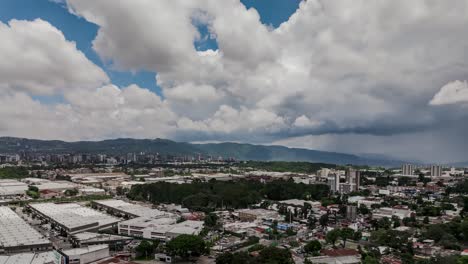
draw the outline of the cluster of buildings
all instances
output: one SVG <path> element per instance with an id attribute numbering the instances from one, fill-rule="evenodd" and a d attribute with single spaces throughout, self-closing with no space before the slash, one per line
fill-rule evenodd
<path id="1" fill-rule="evenodd" d="M 193 218 L 188 209 L 180 207 L 170 207 L 171 211 L 162 211 L 158 209 L 149 208 L 136 204 L 131 204 L 121 200 L 102 200 L 93 202 L 93 207 L 99 210 L 104 210 L 112 214 L 131 219 L 118 223 L 118 234 L 154 240 L 159 240 L 164 242 L 169 241 L 173 238 L 183 234 L 193 235 L 197 235 L 202 231 L 204 222 L 203 221 L 189 220 Z M 179 222 L 182 217 L 186 221 Z"/>
<path id="2" fill-rule="evenodd" d="M 182 234 L 198 235 L 202 231 L 204 224 L 202 215 L 193 214 L 185 208 L 175 205 L 165 205 L 164 210 L 152 208 L 146 205 L 131 203 L 121 200 L 110 199 L 94 201 L 87 206 L 83 203 L 29 203 L 19 212 L 19 208 L 4 206 L 0 206 L 0 264 L 16 264 L 23 263 L 38 264 L 61 263 L 68 264 L 103 263 L 131 263 L 128 259 L 133 255 L 124 250 L 137 239 L 158 240 L 165 243 Z"/>
<path id="3" fill-rule="evenodd" d="M 327 183 L 330 188 L 330 191 L 334 193 L 338 193 L 337 192 L 345 194 L 358 191 L 360 187 L 360 171 L 353 168 L 348 168 L 345 172 L 345 181 L 341 183 L 341 175 L 340 171 L 328 172 L 327 175 Z"/>
<path id="4" fill-rule="evenodd" d="M 233 157 L 225 158 L 220 156 L 216 157 L 212 156 L 205 156 L 200 154 L 194 155 L 184 155 L 180 156 L 166 155 L 161 155 L 158 153 L 146 153 L 142 152 L 138 153 L 133 152 L 131 153 L 117 155 L 113 155 L 100 153 L 95 154 L 85 153 L 43 153 L 39 151 L 22 151 L 18 153 L 12 153 L 0 154 L 0 163 L 23 163 L 58 164 L 102 164 L 113 165 L 134 163 L 151 164 L 155 164 L 171 162 L 213 162 L 222 163 L 235 161 Z"/>

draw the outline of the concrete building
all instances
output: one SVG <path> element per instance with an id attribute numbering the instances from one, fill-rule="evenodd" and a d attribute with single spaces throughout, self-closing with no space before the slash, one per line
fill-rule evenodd
<path id="1" fill-rule="evenodd" d="M 104 189 L 88 187 L 89 188 L 81 188 L 78 190 L 81 195 L 105 195 L 106 193 L 106 191 Z"/>
<path id="2" fill-rule="evenodd" d="M 56 264 L 55 259 L 56 261 L 55 255 L 53 251 L 46 251 L 48 252 L 34 253 L 22 253 L 6 256 L 1 256 L 0 254 L 0 264 Z"/>
<path id="3" fill-rule="evenodd" d="M 132 240 L 132 238 L 123 236 L 113 235 L 103 233 L 83 232 L 81 233 L 75 234 L 71 236 L 71 241 L 74 246 L 81 247 L 85 246 L 96 245 L 107 244 L 111 248 L 119 248 L 127 243 Z"/>
<path id="4" fill-rule="evenodd" d="M 416 213 L 406 207 L 398 206 L 396 206 L 392 208 L 390 207 L 383 207 L 372 211 L 372 218 L 375 219 L 380 219 L 384 217 L 386 217 L 390 219 L 391 219 L 393 215 L 401 219 L 408 217 L 410 217 Z"/>
<path id="5" fill-rule="evenodd" d="M 352 191 L 356 191 L 359 190 L 360 184 L 360 171 L 353 168 L 348 168 L 346 171 L 346 182 L 352 186 L 350 187 L 353 187 Z"/>
<path id="6" fill-rule="evenodd" d="M 118 232 L 120 235 L 124 235 L 149 239 L 153 239 L 163 241 L 168 241 L 175 237 L 183 234 L 198 235 L 203 228 L 204 221 L 194 221 L 188 220 L 177 224 L 177 218 L 157 218 L 159 219 L 152 218 L 140 217 L 121 222 L 118 225 Z"/>
<path id="7" fill-rule="evenodd" d="M 72 234 L 85 231 L 102 230 L 116 225 L 119 221 L 119 219 L 88 208 L 75 203 L 58 204 L 50 203 L 39 203 L 37 204 L 32 204 L 28 205 L 32 212 L 40 218 L 48 221 L 58 229 L 62 230 L 68 234 Z"/>
<path id="8" fill-rule="evenodd" d="M 0 253 L 7 253 L 7 254 L 19 252 L 34 251 L 43 251 L 50 250 L 52 246 L 51 242 L 46 238 L 34 229 L 12 210 L 8 207 L 0 206 Z"/>
<path id="9" fill-rule="evenodd" d="M 126 216 L 130 218 L 143 217 L 149 218 L 153 218 L 172 217 L 173 214 L 155 209 L 136 204 L 129 203 L 121 200 L 109 199 L 111 200 L 101 200 L 93 201 L 92 204 L 93 207 L 101 210 L 105 210 L 110 213 L 116 215 L 122 216 Z"/>
<path id="10" fill-rule="evenodd" d="M 28 186 L 26 183 L 20 182 L 16 180 L 10 179 L 1 179 L 0 182 L 0 198 L 12 198 L 25 195 L 26 190 L 28 190 Z"/>
<path id="11" fill-rule="evenodd" d="M 372 205 L 380 205 L 383 201 L 383 199 L 377 198 L 366 198 L 358 200 L 358 206 L 359 208 L 362 204 L 363 205 L 370 209 L 371 207 L 372 209 Z"/>
<path id="12" fill-rule="evenodd" d="M 260 209 L 243 209 L 238 211 L 238 215 L 240 220 L 243 221 L 251 222 L 257 220 L 268 220 L 266 221 L 282 220 L 282 216 L 280 216 L 278 212 L 272 210 Z"/>
<path id="13" fill-rule="evenodd" d="M 410 164 L 406 164 L 402 165 L 402 175 L 414 175 L 414 165 Z"/>
<path id="14" fill-rule="evenodd" d="M 347 205 L 346 208 L 346 219 L 351 220 L 351 221 L 356 219 L 357 217 L 357 206 L 349 205 Z"/>
<path id="15" fill-rule="evenodd" d="M 335 173 L 331 173 L 330 175 L 329 173 L 327 180 L 328 178 L 328 186 L 330 187 L 330 191 L 334 193 L 339 192 L 340 190 L 340 179 L 339 174 Z"/>
<path id="16" fill-rule="evenodd" d="M 109 245 L 93 245 L 95 246 L 90 246 L 83 248 L 78 248 L 63 250 L 59 250 L 55 251 L 56 253 L 56 257 L 59 261 L 56 263 L 75 264 L 85 264 L 92 263 L 99 260 L 110 257 L 109 249 Z"/>
<path id="17" fill-rule="evenodd" d="M 430 176 L 434 177 L 438 177 L 442 176 L 442 167 L 439 165 L 432 165 L 430 169 Z"/>
<path id="18" fill-rule="evenodd" d="M 345 194 L 347 194 L 357 190 L 356 184 L 348 183 L 340 183 L 340 190 L 339 188 L 340 193 Z"/>

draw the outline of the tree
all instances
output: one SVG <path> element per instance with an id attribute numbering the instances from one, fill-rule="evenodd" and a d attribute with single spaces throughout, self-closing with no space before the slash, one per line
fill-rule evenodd
<path id="1" fill-rule="evenodd" d="M 396 228 L 400 226 L 401 225 L 400 222 L 400 218 L 397 216 L 392 216 L 392 219 L 391 217 L 393 224 L 393 228 Z"/>
<path id="2" fill-rule="evenodd" d="M 424 216 L 423 223 L 425 224 L 429 224 L 429 219 L 427 215 L 425 218 Z"/>
<path id="3" fill-rule="evenodd" d="M 457 264 L 468 264 L 468 256 L 464 256 L 460 257 L 457 261 Z"/>
<path id="4" fill-rule="evenodd" d="M 369 256 L 369 255 L 365 257 L 363 261 L 363 264 L 379 264 L 379 262 L 375 257 L 371 256 Z"/>
<path id="5" fill-rule="evenodd" d="M 460 223 L 459 228 L 460 231 L 463 235 L 465 243 L 467 240 L 468 242 L 468 219 L 464 218 L 466 219 Z"/>
<path id="6" fill-rule="evenodd" d="M 224 253 L 220 255 L 216 258 L 216 264 L 245 264 L 252 263 L 253 259 L 247 252 L 243 251 L 242 252 L 230 253 L 231 252 Z"/>
<path id="7" fill-rule="evenodd" d="M 116 189 L 116 194 L 120 196 L 126 195 L 124 194 L 129 191 L 128 190 L 128 189 L 124 187 L 120 186 L 119 185 Z"/>
<path id="8" fill-rule="evenodd" d="M 354 233 L 353 240 L 358 241 L 362 239 L 362 232 L 358 231 L 357 231 L 355 232 Z"/>
<path id="9" fill-rule="evenodd" d="M 32 185 L 31 184 L 28 188 L 29 191 L 38 192 L 39 192 L 39 190 L 37 186 Z"/>
<path id="10" fill-rule="evenodd" d="M 366 215 L 370 213 L 370 210 L 368 209 L 366 205 L 362 204 L 358 207 L 358 212 L 363 215 Z"/>
<path id="11" fill-rule="evenodd" d="M 267 247 L 260 252 L 257 263 L 265 263 L 286 264 L 293 264 L 294 262 L 291 255 L 290 251 L 286 249 L 280 249 L 275 247 L 269 246 L 271 247 Z"/>
<path id="12" fill-rule="evenodd" d="M 38 187 L 31 185 L 28 187 L 28 191 L 27 189 L 26 194 L 34 199 L 38 199 L 40 197 L 39 192 L 39 191 Z"/>
<path id="13" fill-rule="evenodd" d="M 309 254 L 314 254 L 314 255 L 320 251 L 322 247 L 321 243 L 317 240 L 311 240 L 313 241 L 309 241 L 304 247 L 304 251 Z"/>
<path id="14" fill-rule="evenodd" d="M 202 254 L 207 252 L 207 248 L 205 242 L 201 237 L 193 235 L 187 235 L 183 234 L 185 235 L 180 235 L 173 239 L 167 243 L 166 247 L 169 253 L 170 254 L 179 256 L 185 259 L 189 258 L 191 256 L 199 256 Z"/>
<path id="15" fill-rule="evenodd" d="M 391 230 L 379 229 L 377 230 L 372 232 L 371 235 L 371 239 L 370 239 L 373 244 L 380 246 L 388 246 L 395 249 L 400 250 L 406 250 L 406 247 L 408 242 L 409 234 L 405 232 L 395 230 Z"/>
<path id="16" fill-rule="evenodd" d="M 346 240 L 349 239 L 353 238 L 354 234 L 354 230 L 350 228 L 346 227 L 341 229 L 340 228 L 339 235 L 343 241 L 343 247 L 346 247 Z"/>
<path id="17" fill-rule="evenodd" d="M 73 189 L 69 189 L 65 190 L 64 194 L 67 196 L 76 196 L 78 194 L 78 190 L 75 188 Z"/>
<path id="18" fill-rule="evenodd" d="M 378 227 L 381 228 L 386 229 L 390 229 L 391 225 L 391 222 L 388 217 L 384 217 L 378 220 Z"/>
<path id="19" fill-rule="evenodd" d="M 209 214 L 205 216 L 204 222 L 205 226 L 210 227 L 212 228 L 217 226 L 218 224 L 218 217 L 217 215 L 213 213 L 209 213 Z"/>
<path id="20" fill-rule="evenodd" d="M 330 231 L 326 234 L 326 240 L 329 244 L 330 243 L 335 247 L 336 242 L 340 236 L 340 231 L 339 229 L 335 229 Z"/>
<path id="21" fill-rule="evenodd" d="M 308 219 L 307 223 L 307 227 L 311 230 L 315 229 L 317 220 L 315 217 L 311 216 Z"/>
<path id="22" fill-rule="evenodd" d="M 323 227 L 327 226 L 328 222 L 329 222 L 329 218 L 328 214 L 325 214 L 321 216 L 319 220 L 320 225 Z"/>
<path id="23" fill-rule="evenodd" d="M 153 254 L 156 247 L 157 247 L 158 243 L 153 241 L 144 240 L 140 242 L 140 243 L 135 249 L 139 254 L 140 255 L 145 256 L 145 260 L 146 259 Z"/>

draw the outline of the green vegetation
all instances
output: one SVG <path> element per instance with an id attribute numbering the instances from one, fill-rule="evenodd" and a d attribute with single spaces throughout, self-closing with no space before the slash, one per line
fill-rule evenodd
<path id="1" fill-rule="evenodd" d="M 136 200 L 149 201 L 153 203 L 173 203 L 182 204 L 186 207 L 197 210 L 210 211 L 219 208 L 245 208 L 252 204 L 259 203 L 262 199 L 279 200 L 291 199 L 296 198 L 301 199 L 305 196 L 318 200 L 328 195 L 329 190 L 327 185 L 313 185 L 297 184 L 292 181 L 277 180 L 263 184 L 259 182 L 246 180 L 225 182 L 212 180 L 213 181 L 205 182 L 196 181 L 191 184 L 180 184 L 160 182 L 149 184 L 133 186 L 128 195 L 129 198 Z"/>
<path id="2" fill-rule="evenodd" d="M 311 240 L 313 241 L 309 241 L 304 247 L 304 251 L 309 254 L 313 254 L 315 257 L 315 255 L 319 255 L 319 251 L 323 248 L 322 247 L 321 243 L 317 240 Z"/>
<path id="3" fill-rule="evenodd" d="M 159 244 L 159 242 L 158 241 L 154 241 L 144 240 L 140 242 L 140 243 L 135 249 L 139 256 L 140 257 L 144 257 L 145 260 L 152 259 L 154 258 L 154 253 Z"/>
<path id="4" fill-rule="evenodd" d="M 273 161 L 269 162 L 255 161 L 244 162 L 239 164 L 239 167 L 252 168 L 258 170 L 281 172 L 307 173 L 314 173 L 318 170 L 322 168 L 336 168 L 336 165 L 330 164 L 321 163 L 299 162 L 295 162 Z"/>
<path id="5" fill-rule="evenodd" d="M 174 255 L 182 257 L 183 259 L 187 259 L 191 257 L 196 257 L 208 252 L 208 249 L 204 241 L 201 237 L 193 235 L 180 235 L 170 241 L 166 245 L 167 250 L 170 255 Z"/>
<path id="6" fill-rule="evenodd" d="M 406 232 L 405 232 L 394 230 L 390 230 L 381 229 L 374 231 L 371 233 L 371 237 L 370 241 L 374 244 L 378 246 L 387 246 L 400 251 L 405 251 L 408 247 L 407 248 L 408 242 L 408 238 L 411 236 Z"/>
<path id="7" fill-rule="evenodd" d="M 252 256 L 245 252 L 228 253 L 224 253 L 220 255 L 216 258 L 216 264 L 270 264 L 290 264 L 294 263 L 290 252 L 286 249 L 282 249 L 270 246 L 271 247 L 266 247 L 260 251 L 258 256 Z"/>
<path id="8" fill-rule="evenodd" d="M 217 215 L 213 213 L 210 213 L 205 216 L 204 223 L 205 226 L 210 228 L 214 228 L 218 227 L 219 223 L 218 222 L 218 217 Z"/>
<path id="9" fill-rule="evenodd" d="M 29 174 L 28 170 L 24 167 L 6 167 L 4 168 L 0 168 L 0 179 L 20 179 L 25 178 L 29 176 Z"/>
<path id="10" fill-rule="evenodd" d="M 38 199 L 40 196 L 38 187 L 31 185 L 26 192 L 27 195 L 34 199 Z"/>
<path id="11" fill-rule="evenodd" d="M 78 193 L 78 189 L 74 188 L 75 189 L 69 189 L 65 190 L 64 194 L 66 195 L 64 196 L 76 196 Z"/>
<path id="12" fill-rule="evenodd" d="M 263 250 L 265 247 L 264 245 L 260 244 L 256 244 L 254 245 L 249 248 L 248 247 L 248 252 L 252 252 L 259 251 Z"/>
<path id="13" fill-rule="evenodd" d="M 431 239 L 435 241 L 435 243 L 447 249 L 460 249 L 460 245 L 468 243 L 468 218 L 463 219 L 457 218 L 452 221 L 444 224 L 438 224 L 430 225 L 426 226 L 421 236 L 426 239 Z"/>

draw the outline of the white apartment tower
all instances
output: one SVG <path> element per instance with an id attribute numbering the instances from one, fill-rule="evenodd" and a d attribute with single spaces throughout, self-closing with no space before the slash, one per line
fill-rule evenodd
<path id="1" fill-rule="evenodd" d="M 439 165 L 432 165 L 430 171 L 432 177 L 438 177 L 442 176 L 442 167 Z"/>
<path id="2" fill-rule="evenodd" d="M 402 175 L 413 175 L 414 173 L 414 165 L 410 164 L 405 164 L 403 165 L 402 166 Z"/>

